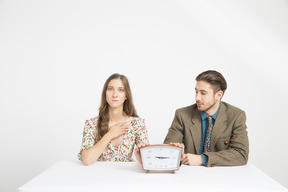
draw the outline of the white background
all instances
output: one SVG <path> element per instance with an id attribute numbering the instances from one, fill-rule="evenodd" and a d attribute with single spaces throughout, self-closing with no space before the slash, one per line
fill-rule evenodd
<path id="1" fill-rule="evenodd" d="M 30 180 L 58 161 L 63 160 L 75 160 L 80 148 L 83 128 L 85 120 L 97 116 L 102 88 L 105 81 L 111 74 L 117 72 L 127 76 L 131 84 L 135 105 L 139 115 L 145 118 L 151 144 L 162 143 L 174 116 L 175 110 L 194 103 L 195 77 L 206 69 L 214 69 L 222 73 L 228 82 L 228 88 L 223 100 L 246 111 L 250 148 L 249 162 L 255 165 L 283 185 L 288 187 L 287 114 L 288 102 L 287 73 L 285 67 L 288 62 L 288 0 L 280 0 L 196 1 L 188 0 L 147 0 L 68 1 L 61 0 L 41 1 L 33 0 L 27 1 L 0 0 L 0 145 L 1 149 L 0 166 L 0 191 L 11 192 Z"/>

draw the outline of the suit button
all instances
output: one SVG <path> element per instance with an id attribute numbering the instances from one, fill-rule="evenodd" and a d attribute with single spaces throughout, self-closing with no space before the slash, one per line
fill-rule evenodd
<path id="1" fill-rule="evenodd" d="M 228 145 L 228 141 L 225 141 L 224 144 L 227 145 Z"/>

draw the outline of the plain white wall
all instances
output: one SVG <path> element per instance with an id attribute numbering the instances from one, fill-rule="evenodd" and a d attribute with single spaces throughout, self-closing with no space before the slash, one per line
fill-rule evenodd
<path id="1" fill-rule="evenodd" d="M 97 115 L 102 87 L 107 77 L 116 72 L 126 75 L 130 81 L 136 107 L 140 116 L 145 118 L 151 143 L 162 143 L 174 116 L 175 110 L 194 103 L 195 77 L 204 70 L 213 69 L 220 71 L 225 77 L 228 83 L 228 88 L 223 100 L 246 111 L 250 146 L 250 156 L 249 161 L 288 188 L 287 122 L 288 94 L 287 83 L 288 79 L 285 66 L 288 62 L 288 2 L 284 0 L 204 1 L 178 0 L 142 0 L 72 1 L 0 0 L 0 144 L 1 148 L 0 169 L 0 191 L 13 192 L 56 162 L 62 160 L 77 160 L 76 156 L 80 148 L 83 128 L 85 120 Z"/>

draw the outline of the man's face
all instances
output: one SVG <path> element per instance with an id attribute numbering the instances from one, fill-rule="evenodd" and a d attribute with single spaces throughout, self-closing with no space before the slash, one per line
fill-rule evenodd
<path id="1" fill-rule="evenodd" d="M 203 111 L 207 113 L 208 114 L 207 112 L 212 111 L 212 112 L 217 111 L 220 101 L 221 98 L 223 93 L 220 91 L 214 94 L 214 92 L 210 84 L 211 83 L 209 83 L 205 81 L 197 81 L 195 91 L 196 91 L 196 95 L 195 97 L 197 106 L 199 111 Z"/>

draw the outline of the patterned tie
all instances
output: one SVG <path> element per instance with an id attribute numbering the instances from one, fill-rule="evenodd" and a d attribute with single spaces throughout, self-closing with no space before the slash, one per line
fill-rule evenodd
<path id="1" fill-rule="evenodd" d="M 208 119 L 208 127 L 205 140 L 204 145 L 204 152 L 210 152 L 210 139 L 213 126 L 212 117 L 211 116 L 207 117 Z"/>

